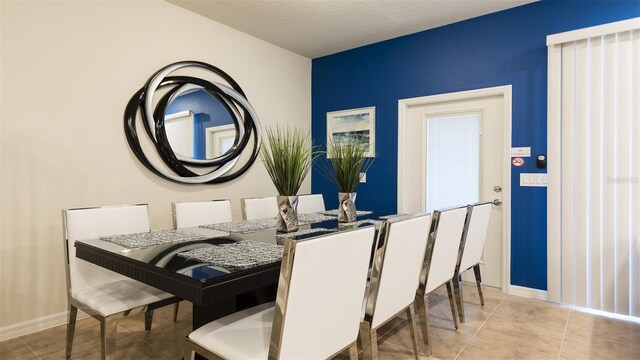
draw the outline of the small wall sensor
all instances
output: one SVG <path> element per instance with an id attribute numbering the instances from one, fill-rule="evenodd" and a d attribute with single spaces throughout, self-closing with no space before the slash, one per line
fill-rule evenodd
<path id="1" fill-rule="evenodd" d="M 543 154 L 538 154 L 536 160 L 536 164 L 539 169 L 545 169 L 546 167 L 546 156 Z"/>

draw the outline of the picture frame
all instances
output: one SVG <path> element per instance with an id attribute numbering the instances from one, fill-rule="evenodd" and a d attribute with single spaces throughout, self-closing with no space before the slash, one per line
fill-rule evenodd
<path id="1" fill-rule="evenodd" d="M 353 109 L 329 112 L 327 114 L 327 144 L 348 141 L 354 141 L 363 143 L 368 145 L 368 151 L 366 156 L 371 158 L 375 157 L 375 106 Z M 330 158 L 329 153 L 326 157 Z"/>

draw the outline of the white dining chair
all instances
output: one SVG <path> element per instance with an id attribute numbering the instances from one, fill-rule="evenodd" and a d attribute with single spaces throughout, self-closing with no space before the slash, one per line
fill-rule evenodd
<path id="1" fill-rule="evenodd" d="M 243 219 L 247 220 L 251 220 L 269 218 L 275 218 L 278 214 L 277 199 L 274 195 L 273 197 L 247 198 L 241 199 L 242 211 Z"/>
<path id="2" fill-rule="evenodd" d="M 66 358 L 70 359 L 78 308 L 100 322 L 101 336 L 101 359 L 113 358 L 115 353 L 115 345 L 118 315 L 126 316 L 134 309 L 145 310 L 145 329 L 150 331 L 153 309 L 174 303 L 180 300 L 172 295 L 83 260 L 75 257 L 75 241 L 97 238 L 101 236 L 146 232 L 150 230 L 149 223 L 148 208 L 146 204 L 137 205 L 68 209 L 63 210 L 63 221 L 66 277 L 69 308 L 66 345 Z"/>
<path id="3" fill-rule="evenodd" d="M 375 230 L 372 226 L 299 241 L 286 239 L 284 249 L 275 306 L 272 302 L 238 312 L 207 324 L 192 332 L 186 339 L 184 359 L 193 359 L 194 352 L 211 359 L 328 359 L 347 349 L 351 360 L 357 359 L 357 338 Z"/>
<path id="4" fill-rule="evenodd" d="M 422 214 L 414 217 L 401 219 L 391 219 L 383 223 L 379 232 L 378 241 L 378 248 L 374 258 L 368 295 L 364 303 L 364 318 L 360 328 L 360 339 L 366 354 L 373 359 L 378 359 L 377 338 L 377 329 L 403 312 L 407 313 L 415 358 L 419 357 L 415 316 L 413 305 L 419 282 L 427 244 L 431 221 L 431 215 Z"/>
<path id="5" fill-rule="evenodd" d="M 452 282 L 457 262 L 457 258 L 466 216 L 466 207 L 446 209 L 433 211 L 431 228 L 418 289 L 415 302 L 421 322 L 423 338 L 427 351 L 427 355 L 431 355 L 432 351 L 429 339 L 429 313 L 428 302 L 424 297 L 445 283 L 447 290 L 455 328 L 458 329 L 458 316 L 452 289 Z"/>
<path id="6" fill-rule="evenodd" d="M 177 202 L 172 204 L 172 209 L 174 225 L 174 229 L 193 227 L 203 225 L 227 222 L 232 222 L 231 200 L 213 200 L 211 201 Z"/>
<path id="7" fill-rule="evenodd" d="M 298 198 L 297 214 L 304 214 L 321 212 L 325 211 L 325 206 L 323 196 L 322 194 L 310 194 L 306 195 L 299 195 Z"/>
<path id="8" fill-rule="evenodd" d="M 465 322 L 462 287 L 460 285 L 460 275 L 464 272 L 472 268 L 474 272 L 481 305 L 484 305 L 484 299 L 482 290 L 480 264 L 484 247 L 486 241 L 492 207 L 492 202 L 487 202 L 467 205 L 467 211 L 463 234 L 458 255 L 458 261 L 453 278 L 453 285 L 460 322 Z"/>

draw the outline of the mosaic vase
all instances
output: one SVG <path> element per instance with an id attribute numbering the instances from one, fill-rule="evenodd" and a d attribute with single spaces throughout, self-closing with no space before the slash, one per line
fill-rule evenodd
<path id="1" fill-rule="evenodd" d="M 283 196 L 279 195 L 277 198 L 278 213 L 276 223 L 276 228 L 277 232 L 283 232 L 285 233 L 298 231 L 298 217 L 297 210 L 298 200 L 298 196 Z"/>
<path id="2" fill-rule="evenodd" d="M 339 192 L 338 195 L 339 200 L 338 215 L 338 221 L 341 223 L 350 223 L 356 221 L 356 206 L 355 208 L 356 193 L 347 193 Z"/>

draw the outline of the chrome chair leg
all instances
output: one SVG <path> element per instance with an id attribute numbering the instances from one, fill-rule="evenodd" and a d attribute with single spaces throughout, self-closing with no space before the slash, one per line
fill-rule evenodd
<path id="1" fill-rule="evenodd" d="M 150 331 L 152 326 L 153 314 L 153 310 L 148 308 L 147 308 L 145 312 L 145 331 Z"/>
<path id="2" fill-rule="evenodd" d="M 453 285 L 455 298 L 460 322 L 463 323 L 465 322 L 465 318 L 463 302 L 463 295 L 462 288 L 460 284 L 460 276 L 456 276 L 452 279 Z"/>
<path id="3" fill-rule="evenodd" d="M 414 302 L 418 314 L 418 318 L 420 322 L 422 332 L 423 340 L 425 344 L 425 351 L 427 356 L 431 356 L 432 350 L 430 345 L 429 332 L 429 314 L 428 303 L 424 293 L 418 290 Z"/>
<path id="4" fill-rule="evenodd" d="M 457 307 L 455 302 L 454 297 L 452 286 L 452 281 L 450 281 L 446 283 L 446 284 L 452 315 L 453 320 L 455 328 L 458 329 L 459 326 L 458 321 L 458 316 Z"/>
<path id="5" fill-rule="evenodd" d="M 179 307 L 179 302 L 176 302 L 174 305 L 173 322 L 177 322 Z"/>
<path id="6" fill-rule="evenodd" d="M 419 350 L 417 338 L 417 328 L 414 309 L 412 304 L 406 308 L 406 314 L 408 319 L 410 332 L 411 336 L 414 354 L 414 359 L 419 360 Z"/>
<path id="7" fill-rule="evenodd" d="M 371 358 L 372 360 L 376 360 L 379 358 L 378 349 L 378 341 L 377 330 L 375 329 L 370 331 L 370 336 L 369 334 L 370 340 Z"/>
<path id="8" fill-rule="evenodd" d="M 76 323 L 78 308 L 73 305 L 69 304 L 68 319 L 67 327 L 66 342 L 66 359 L 70 359 L 71 357 L 72 348 L 74 337 Z"/>
<path id="9" fill-rule="evenodd" d="M 476 264 L 473 268 L 479 295 L 480 299 L 481 305 L 484 305 L 484 299 L 483 295 L 481 282 L 483 281 L 481 279 L 480 264 Z"/>
<path id="10" fill-rule="evenodd" d="M 99 319 L 100 323 L 101 337 L 101 359 L 106 360 L 112 360 L 116 358 L 116 349 L 117 327 L 117 323 L 114 319 L 102 318 Z"/>
<path id="11" fill-rule="evenodd" d="M 367 321 L 363 321 L 360 325 L 359 332 L 359 336 L 361 348 L 363 349 L 363 356 L 371 352 L 368 348 L 369 344 L 369 335 L 370 329 L 369 325 Z"/>
<path id="12" fill-rule="evenodd" d="M 357 342 L 356 340 L 349 348 L 349 360 L 358 360 L 358 353 Z"/>

